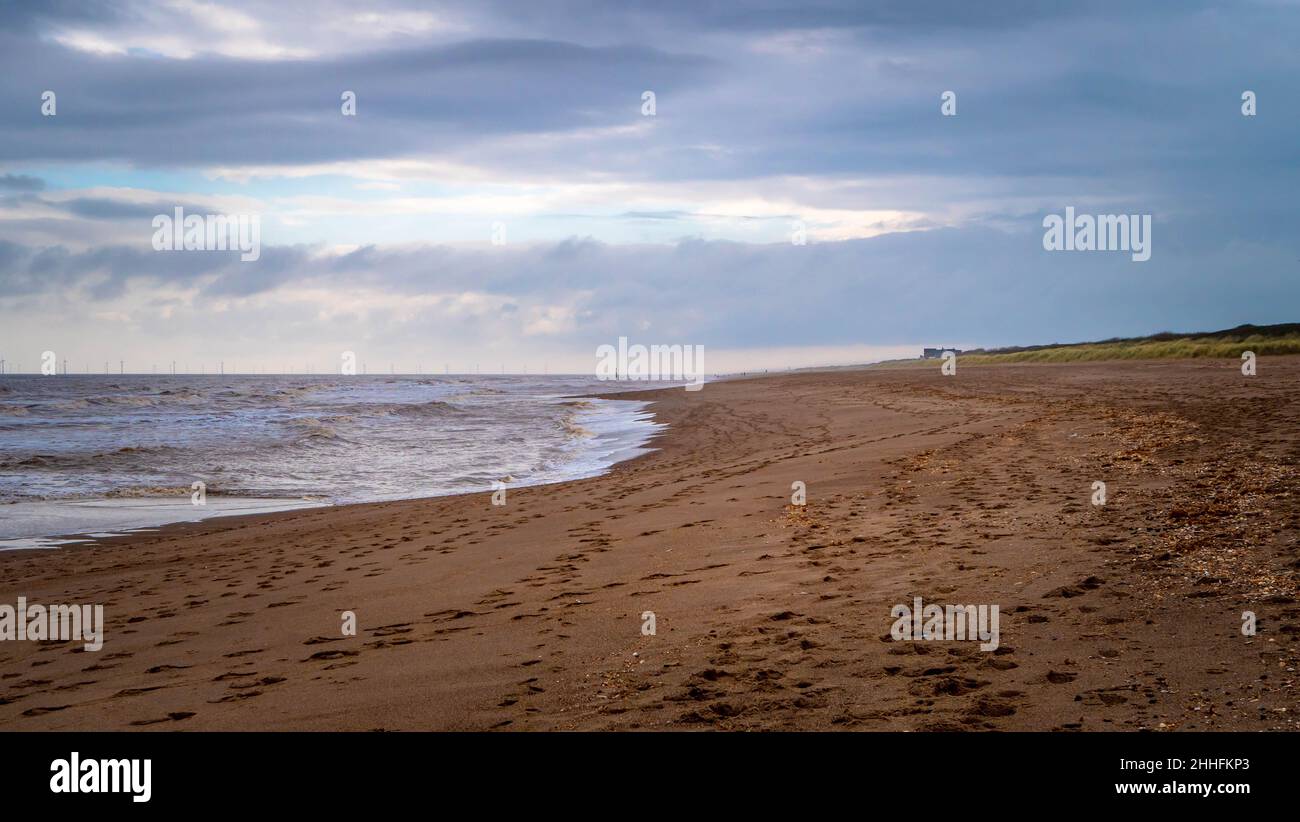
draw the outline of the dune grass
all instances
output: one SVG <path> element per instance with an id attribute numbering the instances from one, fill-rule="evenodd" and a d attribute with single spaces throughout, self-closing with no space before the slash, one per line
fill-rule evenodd
<path id="1" fill-rule="evenodd" d="M 1250 335 L 1240 338 L 1183 338 L 1168 340 L 1125 341 L 1081 344 L 1001 353 L 965 353 L 960 356 L 960 361 L 967 364 L 1031 362 L 1057 363 L 1064 362 L 1139 359 L 1190 358 L 1239 358 L 1243 352 L 1252 351 L 1258 356 L 1293 354 L 1300 354 L 1300 335 L 1276 337 Z"/>
<path id="2" fill-rule="evenodd" d="M 1300 324 L 1291 323 L 1268 326 L 1245 325 L 1223 331 L 1185 334 L 1166 332 L 1146 337 L 992 350 L 979 349 L 965 352 L 958 357 L 962 364 L 1038 363 L 1058 363 L 1092 361 L 1189 358 L 1224 358 L 1239 359 L 1243 352 L 1250 351 L 1259 356 L 1300 354 Z M 877 364 L 886 367 L 932 362 L 919 359 L 898 360 Z"/>

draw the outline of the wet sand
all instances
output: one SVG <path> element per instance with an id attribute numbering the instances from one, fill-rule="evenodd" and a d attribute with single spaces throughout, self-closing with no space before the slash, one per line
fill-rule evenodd
<path id="1" fill-rule="evenodd" d="M 596 479 L 514 490 L 496 507 L 490 493 L 211 520 L 81 547 L 0 553 L 0 603 L 101 603 L 108 623 L 103 650 L 86 653 L 78 642 L 0 642 L 0 727 L 7 729 L 822 729 L 915 730 L 1296 729 L 1300 558 L 1296 465 L 1300 454 L 1300 357 L 1261 358 L 1258 377 L 1243 377 L 1235 360 L 963 367 L 947 378 L 935 366 L 781 375 L 639 394 L 671 428 L 651 453 Z M 973 641 L 893 641 L 891 608 L 919 596 L 935 604 L 998 604 L 1001 647 L 986 653 Z M 1256 613 L 1258 635 L 1242 636 L 1242 611 Z M 356 613 L 357 636 L 341 635 L 344 611 Z M 795 481 L 807 484 L 806 506 L 790 505 Z M 1092 505 L 1094 481 L 1106 482 L 1106 505 Z M 653 611 L 656 634 L 643 635 L 644 613 Z"/>

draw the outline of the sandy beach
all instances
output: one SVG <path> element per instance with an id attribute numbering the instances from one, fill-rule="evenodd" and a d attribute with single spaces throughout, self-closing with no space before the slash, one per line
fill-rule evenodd
<path id="1" fill-rule="evenodd" d="M 100 652 L 63 642 L 0 642 L 0 726 L 6 729 L 311 730 L 740 729 L 974 730 L 1293 730 L 1297 728 L 1300 537 L 1296 462 L 1300 452 L 1300 357 L 1262 358 L 1258 376 L 1244 377 L 1236 360 L 1214 360 L 964 367 L 948 378 L 935 366 L 788 374 L 711 383 L 701 391 L 637 392 L 669 428 L 652 454 L 621 464 L 603 478 L 510 490 L 504 506 L 485 494 L 315 509 L 182 525 L 85 547 L 0 553 L 0 602 L 103 603 L 107 634 Z M 891 607 L 914 600 L 1000 606 L 1000 646 L 986 653 L 970 642 L 893 641 Z M 341 634 L 344 611 L 356 613 L 357 636 Z M 1243 611 L 1256 614 L 1258 634 L 1242 635 Z M 790 504 L 795 482 L 806 483 L 806 506 Z M 1091 504 L 1097 480 L 1106 483 L 1106 505 Z M 646 611 L 654 614 L 655 634 L 643 634 Z"/>

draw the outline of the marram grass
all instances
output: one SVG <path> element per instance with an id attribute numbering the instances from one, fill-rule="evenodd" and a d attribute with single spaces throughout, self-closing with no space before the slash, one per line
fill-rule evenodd
<path id="1" fill-rule="evenodd" d="M 1243 352 L 1251 351 L 1259 356 L 1293 354 L 1300 354 L 1300 335 L 1267 338 L 1254 335 L 1238 339 L 1198 339 L 1184 338 L 1176 340 L 1096 343 L 1045 348 L 1037 350 L 986 354 L 973 353 L 960 355 L 959 361 L 966 364 L 1032 362 L 1061 362 L 1142 359 L 1190 358 L 1239 358 Z"/>
<path id="2" fill-rule="evenodd" d="M 1243 352 L 1252 351 L 1258 356 L 1300 354 L 1300 331 L 1292 331 L 1294 325 L 1274 329 L 1287 333 L 1233 335 L 1229 332 L 1200 335 L 1175 336 L 1163 334 L 1158 337 L 1046 346 L 1025 350 L 995 351 L 986 352 L 978 350 L 960 354 L 960 364 L 1049 363 L 1119 360 L 1218 358 L 1240 359 Z M 877 365 L 886 367 L 912 365 L 923 362 L 938 364 L 938 360 L 892 360 Z"/>
<path id="3" fill-rule="evenodd" d="M 1212 339 L 1179 338 L 1174 340 L 1090 343 L 1002 353 L 977 353 L 961 354 L 959 362 L 967 364 L 1033 362 L 1054 363 L 1084 361 L 1184 358 L 1239 358 L 1244 351 L 1252 351 L 1259 356 L 1293 354 L 1300 354 L 1300 334 L 1280 337 L 1251 336 L 1235 339 L 1216 338 Z"/>

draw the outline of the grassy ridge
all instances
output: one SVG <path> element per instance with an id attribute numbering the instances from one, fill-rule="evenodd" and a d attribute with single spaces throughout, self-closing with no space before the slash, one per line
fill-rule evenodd
<path id="1" fill-rule="evenodd" d="M 1015 362 L 1059 362 L 1107 360 L 1210 357 L 1215 358 L 1239 358 L 1244 351 L 1251 351 L 1260 356 L 1269 355 L 1300 354 L 1300 334 L 1281 337 L 1267 337 L 1260 335 L 1251 335 L 1237 339 L 1207 339 L 1181 338 L 1170 340 L 1081 344 L 999 353 L 963 353 L 960 357 L 961 362 L 969 364 Z"/>
<path id="2" fill-rule="evenodd" d="M 1221 331 L 1183 334 L 1166 332 L 1145 337 L 1117 339 L 1092 342 L 994 349 L 977 349 L 962 353 L 958 359 L 964 364 L 982 364 L 1032 362 L 1055 363 L 1081 361 L 1177 358 L 1239 358 L 1244 351 L 1251 351 L 1260 356 L 1271 355 L 1300 354 L 1300 322 L 1265 326 L 1245 325 Z M 919 360 L 907 360 L 894 363 L 915 363 Z"/>

